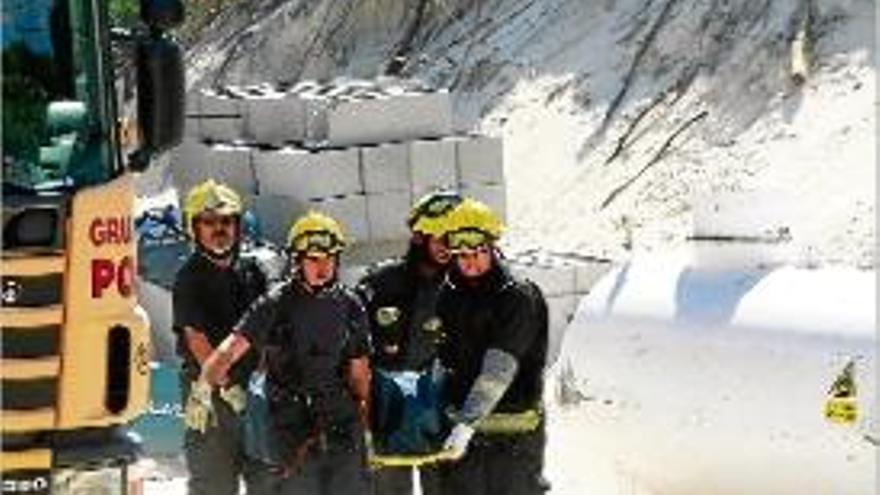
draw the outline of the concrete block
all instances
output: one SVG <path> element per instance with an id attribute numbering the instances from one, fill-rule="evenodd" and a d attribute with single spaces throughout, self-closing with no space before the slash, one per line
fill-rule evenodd
<path id="1" fill-rule="evenodd" d="M 337 220 L 342 226 L 345 234 L 350 242 L 363 243 L 369 241 L 369 226 L 366 211 L 366 196 L 358 194 L 317 200 L 310 200 L 308 204 L 309 208 L 326 214 Z"/>
<path id="2" fill-rule="evenodd" d="M 201 92 L 197 90 L 189 91 L 185 96 L 185 111 L 187 116 L 199 114 L 201 113 Z"/>
<path id="3" fill-rule="evenodd" d="M 355 265 L 347 264 L 343 262 L 340 267 L 338 276 L 340 282 L 350 287 L 355 286 L 366 274 L 369 268 L 369 265 L 359 264 Z"/>
<path id="4" fill-rule="evenodd" d="M 328 138 L 329 130 L 328 117 L 328 108 L 331 103 L 322 92 L 325 88 L 320 88 L 317 90 L 310 90 L 304 91 L 297 96 L 304 106 L 305 109 L 304 136 L 303 142 L 305 146 L 312 148 L 320 148 L 330 146 Z"/>
<path id="5" fill-rule="evenodd" d="M 305 201 L 290 196 L 266 195 L 254 195 L 252 199 L 253 206 L 252 210 L 259 220 L 263 235 L 269 240 L 280 246 L 284 246 L 289 228 L 296 219 L 308 210 L 309 204 Z"/>
<path id="6" fill-rule="evenodd" d="M 539 286 L 546 297 L 553 297 L 567 295 L 571 295 L 575 293 L 576 280 L 575 269 L 572 265 L 549 265 L 527 264 L 512 260 L 510 263 L 511 270 L 517 276 L 531 280 Z"/>
<path id="7" fill-rule="evenodd" d="M 468 197 L 475 199 L 484 203 L 488 206 L 504 221 L 506 221 L 507 204 L 506 197 L 506 187 L 502 184 L 481 184 L 479 185 L 470 185 L 462 186 L 460 190 L 462 195 Z"/>
<path id="8" fill-rule="evenodd" d="M 203 140 L 229 142 L 244 139 L 243 99 L 231 97 L 227 92 L 222 93 L 212 89 L 203 89 L 199 99 L 199 110 L 198 114 L 200 121 L 200 136 Z"/>
<path id="9" fill-rule="evenodd" d="M 504 184 L 503 157 L 503 142 L 501 138 L 482 136 L 474 136 L 457 141 L 457 162 L 459 178 L 459 182 L 464 185 L 489 184 Z"/>
<path id="10" fill-rule="evenodd" d="M 263 95 L 246 99 L 245 135 L 256 143 L 278 145 L 288 142 L 302 142 L 306 136 L 307 109 L 305 101 L 295 96 L 287 94 L 274 92 L 268 92 Z"/>
<path id="11" fill-rule="evenodd" d="M 201 119 L 196 117 L 191 117 L 187 116 L 184 121 L 184 138 L 189 139 L 196 141 L 200 141 L 202 138 L 201 125 Z"/>
<path id="12" fill-rule="evenodd" d="M 199 130 L 200 136 L 203 140 L 217 142 L 230 142 L 245 140 L 245 134 L 244 119 L 240 117 L 229 118 L 224 116 L 219 116 L 203 115 L 200 119 Z"/>
<path id="13" fill-rule="evenodd" d="M 408 239 L 410 235 L 406 222 L 407 215 L 412 203 L 412 199 L 408 190 L 399 192 L 389 192 L 378 194 L 368 194 L 366 198 L 367 218 L 369 225 L 370 241 L 382 241 L 400 239 Z"/>
<path id="14" fill-rule="evenodd" d="M 546 298 L 547 302 L 549 318 L 549 328 L 547 362 L 548 366 L 555 362 L 558 356 L 568 325 L 571 321 L 577 308 L 579 301 L 579 297 L 574 295 L 567 295 Z"/>
<path id="15" fill-rule="evenodd" d="M 202 115 L 207 115 L 233 117 L 241 117 L 242 113 L 242 100 L 238 98 L 233 98 L 227 95 L 212 89 L 205 89 L 201 91 L 200 104 L 200 111 Z"/>
<path id="16" fill-rule="evenodd" d="M 409 152 L 409 146 L 404 143 L 398 143 L 360 148 L 362 173 L 365 191 L 368 195 L 393 191 L 403 191 L 410 195 Z"/>
<path id="17" fill-rule="evenodd" d="M 437 189 L 457 188 L 458 184 L 455 161 L 455 141 L 451 140 L 427 140 L 409 142 L 410 176 L 411 185 L 414 192 L 420 192 Z"/>
<path id="18" fill-rule="evenodd" d="M 317 199 L 363 193 L 358 162 L 358 150 L 354 148 L 339 150 L 325 150 L 318 152 L 312 152 L 296 148 L 286 148 L 276 151 L 254 151 L 254 165 L 261 194 L 272 194 L 293 196 L 304 199 Z"/>
<path id="19" fill-rule="evenodd" d="M 195 141 L 186 141 L 172 151 L 170 165 L 175 186 L 180 194 L 184 194 L 194 185 L 210 178 L 228 185 L 243 195 L 256 193 L 256 184 L 251 159 L 251 148 L 243 146 L 236 146 L 224 144 L 216 145 L 210 145 Z"/>
<path id="20" fill-rule="evenodd" d="M 332 145 L 344 145 L 377 143 L 439 137 L 452 134 L 452 118 L 451 101 L 447 92 L 420 93 L 406 93 L 390 96 L 370 91 L 362 90 L 339 97 L 328 110 L 327 120 L 328 142 Z"/>
<path id="21" fill-rule="evenodd" d="M 372 265 L 378 262 L 392 257 L 405 255 L 410 240 L 406 239 L 401 240 L 383 241 L 374 241 L 355 244 L 344 253 L 343 265 Z"/>

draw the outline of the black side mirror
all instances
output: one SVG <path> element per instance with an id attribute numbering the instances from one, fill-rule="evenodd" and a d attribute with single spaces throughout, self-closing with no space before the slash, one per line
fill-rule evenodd
<path id="1" fill-rule="evenodd" d="M 183 23 L 185 16 L 184 3 L 180 0 L 140 0 L 140 11 L 142 21 L 153 30 L 158 30 L 163 31 L 174 28 Z"/>
<path id="2" fill-rule="evenodd" d="M 137 102 L 138 120 L 142 129 L 143 147 L 135 153 L 131 162 L 132 168 L 139 169 L 145 166 L 151 156 L 166 150 L 180 143 L 184 134 L 185 85 L 182 53 L 180 47 L 167 37 L 155 34 L 138 42 L 136 59 L 137 65 Z"/>

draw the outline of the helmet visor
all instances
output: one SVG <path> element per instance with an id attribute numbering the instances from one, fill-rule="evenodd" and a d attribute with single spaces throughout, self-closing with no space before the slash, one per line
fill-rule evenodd
<path id="1" fill-rule="evenodd" d="M 470 250 L 474 250 L 478 248 L 492 244 L 495 239 L 488 234 L 480 230 L 472 229 L 466 229 L 453 232 L 448 235 L 448 244 L 450 251 L 454 254 L 458 254 L 464 251 Z"/>
<path id="2" fill-rule="evenodd" d="M 337 237 L 331 233 L 326 231 L 313 231 L 306 232 L 295 238 L 292 247 L 293 250 L 298 253 L 317 254 L 334 254 L 342 250 L 343 245 Z"/>

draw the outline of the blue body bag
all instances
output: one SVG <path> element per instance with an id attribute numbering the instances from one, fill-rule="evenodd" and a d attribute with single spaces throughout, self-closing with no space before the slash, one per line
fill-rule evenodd
<path id="1" fill-rule="evenodd" d="M 380 455 L 415 455 L 435 453 L 441 450 L 442 443 L 451 427 L 443 412 L 442 391 L 444 378 L 442 373 L 403 371 L 399 372 L 379 370 L 374 371 L 372 383 L 373 390 L 372 411 L 373 435 L 376 453 Z"/>
<path id="2" fill-rule="evenodd" d="M 280 438 L 274 427 L 266 394 L 266 373 L 262 371 L 255 371 L 250 378 L 247 390 L 247 404 L 243 418 L 244 453 L 250 458 L 271 465 L 278 465 L 282 463 L 280 448 L 278 442 Z"/>

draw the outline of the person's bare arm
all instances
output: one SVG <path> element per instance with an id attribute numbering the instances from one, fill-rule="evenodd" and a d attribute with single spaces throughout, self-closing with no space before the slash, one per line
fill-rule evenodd
<path id="1" fill-rule="evenodd" d="M 351 359 L 349 363 L 348 384 L 353 397 L 356 402 L 360 419 L 364 428 L 369 428 L 369 402 L 371 378 L 371 373 L 368 356 Z"/>
<path id="2" fill-rule="evenodd" d="M 237 332 L 233 332 L 226 337 L 221 343 L 203 362 L 201 372 L 201 378 L 213 386 L 221 385 L 225 383 L 227 374 L 230 368 L 247 352 L 251 345 L 248 339 L 243 335 Z"/>
<path id="3" fill-rule="evenodd" d="M 185 326 L 183 332 L 186 344 L 187 347 L 194 357 L 199 365 L 201 367 L 214 350 L 213 346 L 209 342 L 205 333 L 197 328 Z"/>

